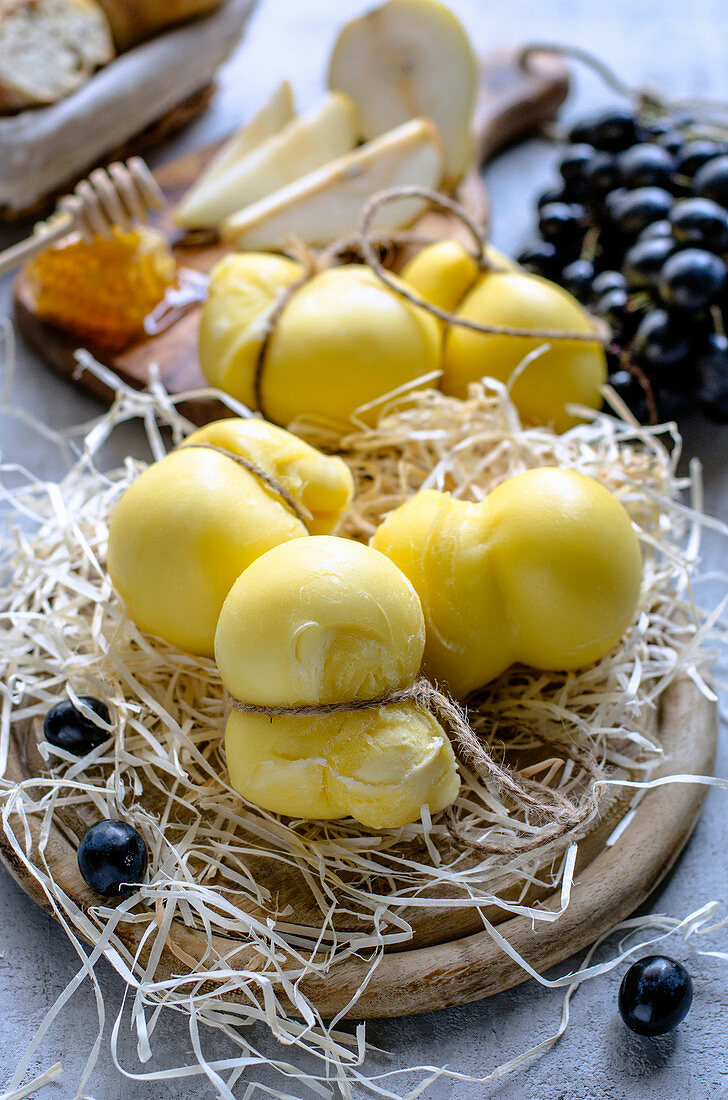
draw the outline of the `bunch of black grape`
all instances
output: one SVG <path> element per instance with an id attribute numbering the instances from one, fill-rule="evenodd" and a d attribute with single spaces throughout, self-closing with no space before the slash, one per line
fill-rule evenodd
<path id="1" fill-rule="evenodd" d="M 540 237 L 518 259 L 525 268 L 560 283 L 609 326 L 613 339 L 608 351 L 610 382 L 641 420 L 679 416 L 698 404 L 711 419 L 728 422 L 728 143 L 703 135 L 695 119 L 684 117 L 645 117 L 623 109 L 611 109 L 574 125 L 569 134 L 570 143 L 560 163 L 561 184 L 542 195 L 538 203 Z"/>

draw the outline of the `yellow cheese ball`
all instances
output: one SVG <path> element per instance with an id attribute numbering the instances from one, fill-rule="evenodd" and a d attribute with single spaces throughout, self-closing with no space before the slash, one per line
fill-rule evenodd
<path id="1" fill-rule="evenodd" d="M 424 624 L 419 600 L 408 580 L 384 555 L 351 540 L 316 536 L 279 545 L 256 560 L 236 581 L 223 605 L 216 632 L 215 655 L 223 681 L 235 699 L 259 706 L 288 706 L 369 700 L 410 686 L 418 677 L 424 644 Z M 350 815 L 371 828 L 395 827 L 417 820 L 425 803 L 433 813 L 450 804 L 458 794 L 459 778 L 450 739 L 432 714 L 409 701 L 370 709 L 319 716 L 264 716 L 233 709 L 227 722 L 225 744 L 231 783 L 244 797 L 264 809 L 294 817 L 329 819 Z"/>
<path id="2" fill-rule="evenodd" d="M 517 661 L 544 670 L 576 669 L 602 658 L 619 641 L 635 613 L 641 581 L 641 557 L 638 541 L 626 512 L 615 496 L 594 479 L 570 470 L 540 467 L 515 476 L 498 485 L 481 503 L 462 502 L 436 490 L 423 491 L 392 513 L 374 534 L 373 545 L 392 559 L 412 582 L 421 599 L 427 630 L 424 670 L 460 698 L 487 683 Z"/>
<path id="3" fill-rule="evenodd" d="M 606 358 L 599 342 L 483 334 L 450 324 L 445 334 L 441 388 L 445 394 L 466 398 L 469 384 L 487 376 L 510 384 L 510 394 L 525 424 L 548 424 L 561 433 L 579 422 L 577 417 L 566 411 L 566 405 L 577 404 L 596 409 L 602 404 L 600 388 L 607 380 Z M 403 271 L 403 280 L 429 300 L 464 319 L 494 326 L 590 333 L 594 324 L 574 297 L 551 281 L 524 272 L 493 251 L 490 256 L 496 268 L 508 270 L 487 270 L 473 278 L 474 261 L 457 242 L 440 242 L 417 255 Z M 527 356 L 541 347 L 542 351 L 518 373 Z"/>
<path id="4" fill-rule="evenodd" d="M 449 312 L 455 311 L 468 291 L 473 287 L 480 274 L 479 265 L 467 249 L 456 239 L 445 239 L 424 247 L 409 260 L 402 270 L 402 280 L 426 300 Z M 486 249 L 487 258 L 494 268 L 506 270 L 518 270 L 517 264 L 489 244 Z"/>
<path id="5" fill-rule="evenodd" d="M 438 322 L 423 310 L 413 306 L 384 286 L 369 268 L 362 265 L 345 265 L 317 273 L 296 290 L 277 320 L 265 354 L 261 388 L 265 415 L 285 426 L 302 416 L 321 418 L 342 429 L 350 425 L 352 413 L 402 386 L 440 368 L 442 336 Z M 299 275 L 300 266 L 279 257 L 251 253 L 228 256 L 211 271 L 209 296 L 202 312 L 199 351 L 204 376 L 252 408 L 256 407 L 253 380 L 267 313 L 278 295 Z M 372 421 L 376 414 L 371 412 L 364 417 Z"/>
<path id="6" fill-rule="evenodd" d="M 302 274 L 301 264 L 280 256 L 261 253 L 231 253 L 219 261 L 210 272 L 207 299 L 201 313 L 198 348 L 201 369 L 206 379 L 213 385 L 230 394 L 249 408 L 255 409 L 254 379 L 256 364 L 265 333 L 262 322 L 280 294 Z"/>
<path id="7" fill-rule="evenodd" d="M 130 617 L 141 628 L 193 653 L 212 656 L 218 616 L 227 592 L 241 572 L 262 553 L 284 541 L 333 530 L 353 495 L 352 475 L 343 460 L 324 455 L 282 429 L 258 419 L 233 419 L 214 422 L 189 436 L 183 445 L 146 469 L 124 493 L 110 520 L 107 566 L 114 586 L 123 598 Z M 222 447 L 248 460 L 274 478 L 310 518 L 305 524 L 275 490 L 229 456 L 193 445 L 201 443 Z"/>

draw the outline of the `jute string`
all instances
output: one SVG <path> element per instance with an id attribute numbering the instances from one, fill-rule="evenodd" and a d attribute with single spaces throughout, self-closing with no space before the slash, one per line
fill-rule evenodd
<path id="1" fill-rule="evenodd" d="M 445 195 L 425 188 L 401 187 L 376 192 L 364 206 L 357 235 L 334 243 L 317 254 L 299 244 L 291 252 L 304 269 L 295 280 L 280 292 L 263 323 L 263 335 L 254 366 L 253 387 L 257 410 L 267 419 L 271 419 L 265 407 L 263 385 L 267 356 L 275 329 L 284 311 L 297 292 L 315 273 L 340 263 L 342 258 L 356 250 L 378 278 L 390 291 L 448 324 L 484 334 L 605 344 L 610 340 L 597 326 L 595 319 L 591 319 L 594 327 L 591 332 L 571 330 L 490 325 L 466 319 L 433 304 L 393 277 L 377 254 L 381 247 L 433 244 L 433 240 L 414 235 L 396 234 L 389 236 L 375 236 L 372 232 L 372 220 L 381 206 L 399 199 L 416 197 L 424 200 L 431 206 L 448 212 L 460 220 L 472 237 L 474 248 L 468 249 L 482 271 L 502 270 L 487 257 L 487 236 L 459 203 Z"/>
<path id="2" fill-rule="evenodd" d="M 728 102 L 700 97 L 689 97 L 678 99 L 669 98 L 657 87 L 631 85 L 626 81 L 608 64 L 588 50 L 571 44 L 542 42 L 532 42 L 523 47 L 519 56 L 519 64 L 525 69 L 534 55 L 547 53 L 570 58 L 583 64 L 597 74 L 607 86 L 617 94 L 631 100 L 642 110 L 668 113 L 685 110 L 698 110 L 707 114 L 728 115 Z"/>
<path id="3" fill-rule="evenodd" d="M 263 337 L 257 355 L 254 368 L 253 387 L 256 405 L 258 410 L 264 418 L 270 420 L 265 408 L 263 394 L 263 379 L 266 359 L 272 337 L 277 323 L 286 307 L 295 294 L 297 290 L 307 282 L 315 272 L 316 268 L 314 260 L 310 253 L 306 252 L 299 262 L 303 262 L 303 272 L 290 285 L 282 290 L 265 320 Z"/>
<path id="4" fill-rule="evenodd" d="M 385 204 L 402 198 L 417 197 L 424 199 L 432 206 L 446 210 L 458 218 L 472 234 L 479 250 L 475 257 L 483 270 L 491 268 L 486 251 L 486 238 L 458 203 L 439 193 L 421 187 L 403 187 L 380 191 L 371 197 L 366 204 L 362 214 L 359 233 L 359 241 L 363 257 L 382 283 L 395 294 L 450 325 L 487 335 L 501 335 L 549 340 L 578 341 L 593 343 L 609 343 L 607 339 L 597 328 L 595 322 L 592 332 L 531 327 L 519 327 L 503 325 L 492 325 L 467 319 L 437 306 L 423 298 L 411 288 L 396 280 L 383 266 L 370 239 L 371 224 L 378 210 Z"/>
<path id="5" fill-rule="evenodd" d="M 183 449 L 204 449 L 212 451 L 231 459 L 248 471 L 280 497 L 285 504 L 307 528 L 311 517 L 298 503 L 279 481 L 262 468 L 248 459 L 224 447 L 208 443 L 188 443 Z"/>
<path id="6" fill-rule="evenodd" d="M 501 794 L 505 794 L 520 808 L 529 812 L 547 825 L 532 837 L 505 841 L 476 841 L 463 833 L 451 807 L 447 811 L 446 824 L 451 837 L 462 847 L 489 853 L 510 853 L 533 850 L 548 844 L 569 833 L 589 819 L 597 809 L 601 789 L 594 782 L 587 796 L 577 804 L 552 788 L 523 776 L 514 769 L 498 763 L 474 732 L 462 707 L 448 695 L 425 678 L 420 678 L 409 687 L 364 700 L 287 706 L 257 705 L 233 699 L 232 706 L 243 713 L 268 717 L 324 717 L 337 714 L 354 713 L 410 702 L 434 715 L 446 729 L 459 758 L 487 783 L 494 783 Z M 558 747 L 581 765 L 595 780 L 602 777 L 596 762 L 563 746 Z"/>

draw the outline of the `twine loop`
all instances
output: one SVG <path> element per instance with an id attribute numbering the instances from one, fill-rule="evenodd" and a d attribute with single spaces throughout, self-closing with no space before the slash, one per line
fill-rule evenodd
<path id="1" fill-rule="evenodd" d="M 574 341 L 603 344 L 610 342 L 597 328 L 594 319 L 590 318 L 594 327 L 591 332 L 542 328 L 524 328 L 502 325 L 492 325 L 467 319 L 433 304 L 393 277 L 384 267 L 376 253 L 369 235 L 372 221 L 379 208 L 389 202 L 406 197 L 422 197 L 431 204 L 447 210 L 456 215 L 469 230 L 478 244 L 478 261 L 481 267 L 491 267 L 486 258 L 484 234 L 477 228 L 460 204 L 439 193 L 417 187 L 403 187 L 379 191 L 370 198 L 363 209 L 359 230 L 359 243 L 363 258 L 383 284 L 393 293 L 448 324 L 486 335 L 501 335 L 549 340 Z"/>
<path id="2" fill-rule="evenodd" d="M 506 795 L 520 808 L 549 823 L 536 836 L 506 842 L 474 840 L 462 831 L 450 806 L 446 815 L 446 826 L 451 836 L 461 847 L 488 853 L 510 853 L 535 850 L 560 838 L 588 820 L 597 809 L 601 788 L 595 784 L 602 775 L 595 761 L 583 754 L 563 746 L 557 746 L 590 773 L 594 781 L 587 797 L 577 804 L 549 786 L 519 775 L 518 771 L 496 761 L 471 727 L 465 710 L 445 692 L 425 678 L 419 678 L 411 686 L 368 699 L 339 702 L 292 705 L 257 705 L 233 699 L 232 706 L 240 712 L 268 717 L 271 721 L 276 717 L 324 717 L 336 714 L 361 712 L 409 702 L 434 715 L 444 726 L 459 758 L 487 784 L 494 784 L 501 795 Z"/>
<path id="3" fill-rule="evenodd" d="M 203 449 L 212 451 L 231 459 L 244 468 L 275 493 L 307 529 L 311 516 L 299 504 L 280 482 L 261 467 L 245 457 L 224 447 L 204 442 L 197 442 L 184 445 L 181 449 Z"/>
<path id="4" fill-rule="evenodd" d="M 265 419 L 269 419 L 264 406 L 262 387 L 266 358 L 273 333 L 280 317 L 297 290 L 309 280 L 316 270 L 316 266 L 310 253 L 306 252 L 299 262 L 303 263 L 302 273 L 291 283 L 279 293 L 264 322 L 264 328 L 263 337 L 256 357 L 253 380 L 253 389 L 257 409 Z"/>
<path id="5" fill-rule="evenodd" d="M 444 194 L 427 189 L 413 186 L 387 189 L 375 193 L 364 206 L 358 231 L 354 238 L 343 238 L 317 254 L 298 242 L 291 254 L 302 266 L 301 274 L 279 293 L 262 323 L 263 334 L 254 365 L 253 386 L 256 408 L 264 418 L 271 419 L 266 410 L 263 393 L 263 383 L 267 355 L 276 326 L 287 306 L 298 290 L 320 271 L 336 266 L 342 258 L 356 250 L 382 284 L 399 297 L 448 324 L 484 334 L 605 344 L 610 342 L 598 329 L 594 320 L 592 332 L 490 325 L 463 318 L 428 301 L 393 277 L 384 265 L 378 253 L 382 247 L 387 255 L 394 247 L 415 244 L 424 245 L 438 243 L 433 239 L 404 234 L 374 237 L 371 231 L 372 220 L 379 209 L 388 202 L 415 197 L 425 199 L 430 206 L 450 213 L 463 224 L 472 238 L 473 246 L 466 249 L 482 270 L 502 270 L 487 257 L 487 235 L 470 216 L 461 204 Z"/>

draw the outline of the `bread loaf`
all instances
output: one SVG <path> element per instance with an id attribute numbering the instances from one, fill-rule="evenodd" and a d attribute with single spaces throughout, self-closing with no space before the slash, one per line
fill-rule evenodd
<path id="1" fill-rule="evenodd" d="M 80 87 L 97 67 L 109 61 L 115 54 L 107 19 L 95 0 L 0 0 L 0 112 L 9 112 L 32 106 L 55 103 Z"/>
<path id="2" fill-rule="evenodd" d="M 207 13 L 219 7 L 223 0 L 99 0 L 100 5 L 104 10 L 110 23 L 115 46 L 120 52 L 149 37 L 164 28 Z"/>
<path id="3" fill-rule="evenodd" d="M 227 0 L 218 10 L 199 22 L 178 26 L 123 54 L 104 67 L 75 94 L 57 103 L 0 119 L 0 219 L 17 216 L 22 211 L 38 207 L 44 198 L 61 188 L 67 188 L 119 146 L 138 147 L 136 135 L 173 113 L 185 117 L 185 104 L 193 97 L 199 102 L 201 90 L 210 82 L 214 73 L 236 47 L 254 5 L 254 0 Z"/>

